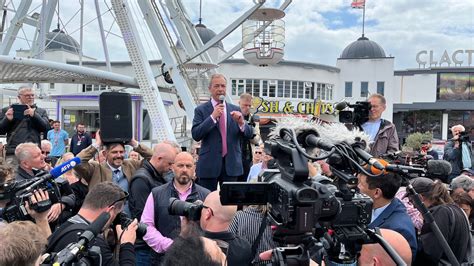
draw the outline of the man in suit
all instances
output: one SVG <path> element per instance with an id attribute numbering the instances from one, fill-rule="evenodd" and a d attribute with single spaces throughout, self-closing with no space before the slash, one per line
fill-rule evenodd
<path id="1" fill-rule="evenodd" d="M 125 151 L 124 143 L 106 143 L 104 152 L 105 160 L 101 163 L 94 161 L 89 161 L 94 157 L 95 153 L 99 151 L 102 143 L 100 132 L 97 132 L 96 137 L 96 142 L 80 152 L 77 156 L 81 159 L 81 163 L 74 167 L 74 169 L 78 175 L 85 179 L 89 186 L 89 190 L 99 183 L 107 181 L 111 181 L 117 184 L 127 193 L 129 189 L 129 183 L 136 170 L 141 167 L 142 162 L 129 159 L 124 159 Z M 148 160 L 152 157 L 153 151 L 149 148 L 140 144 L 134 139 L 132 139 L 129 144 L 143 157 Z M 128 204 L 127 201 L 124 210 L 126 213 L 130 215 Z"/>
<path id="2" fill-rule="evenodd" d="M 201 141 L 201 147 L 197 164 L 197 176 L 200 180 L 200 184 L 212 191 L 217 190 L 217 183 L 221 184 L 225 181 L 236 181 L 243 173 L 241 143 L 243 139 L 250 139 L 253 135 L 253 130 L 245 121 L 243 116 L 238 106 L 220 100 L 221 97 L 226 95 L 226 78 L 221 74 L 213 74 L 210 80 L 209 89 L 211 96 L 211 100 L 195 108 L 192 130 L 192 136 L 195 141 Z"/>
<path id="3" fill-rule="evenodd" d="M 417 249 L 417 242 L 415 228 L 403 204 L 399 199 L 395 198 L 395 195 L 401 185 L 401 177 L 392 173 L 385 172 L 380 176 L 373 177 L 362 174 L 358 175 L 359 182 L 358 187 L 361 192 L 369 196 L 373 201 L 372 219 L 368 227 L 372 229 L 376 227 L 394 230 L 402 235 L 408 242 L 412 251 L 412 257 L 414 260 Z"/>

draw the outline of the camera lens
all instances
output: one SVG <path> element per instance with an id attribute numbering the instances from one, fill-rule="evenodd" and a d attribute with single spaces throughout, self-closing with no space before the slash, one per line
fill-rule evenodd
<path id="1" fill-rule="evenodd" d="M 168 208 L 168 213 L 171 215 L 183 216 L 187 217 L 188 220 L 196 221 L 200 219 L 201 210 L 203 205 L 199 205 L 180 200 L 176 198 L 170 198 L 170 202 Z"/>

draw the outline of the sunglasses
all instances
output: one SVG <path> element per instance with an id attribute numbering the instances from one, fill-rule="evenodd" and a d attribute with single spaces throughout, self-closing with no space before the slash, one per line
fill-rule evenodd
<path id="1" fill-rule="evenodd" d="M 108 207 L 111 207 L 118 203 L 118 202 L 125 201 L 128 199 L 129 195 L 129 193 L 125 191 L 123 191 L 125 195 L 122 197 L 118 199 L 111 203 Z"/>
<path id="2" fill-rule="evenodd" d="M 262 154 L 262 152 L 260 151 L 256 151 L 255 154 Z"/>
<path id="3" fill-rule="evenodd" d="M 51 154 L 49 153 L 51 152 L 46 152 L 42 151 L 41 153 L 47 155 Z"/>

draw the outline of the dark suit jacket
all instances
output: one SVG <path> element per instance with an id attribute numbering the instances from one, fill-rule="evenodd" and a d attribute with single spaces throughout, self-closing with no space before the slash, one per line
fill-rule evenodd
<path id="1" fill-rule="evenodd" d="M 414 261 L 417 250 L 417 241 L 415 229 L 414 225 L 406 211 L 406 209 L 402 202 L 398 199 L 394 198 L 388 206 L 368 227 L 372 229 L 376 227 L 393 230 L 401 234 L 408 242 L 412 251 L 412 257 Z"/>
<path id="2" fill-rule="evenodd" d="M 216 178 L 220 175 L 222 167 L 222 141 L 219 128 L 219 124 L 214 122 L 210 116 L 214 109 L 212 105 L 211 100 L 195 108 L 192 130 L 192 136 L 195 141 L 202 141 L 197 164 L 196 174 L 200 178 Z M 241 142 L 243 138 L 251 139 L 253 135 L 253 129 L 245 122 L 243 133 L 237 124 L 232 118 L 230 114 L 233 111 L 240 111 L 240 107 L 226 102 L 227 140 L 226 171 L 227 176 L 239 176 L 243 174 L 241 147 Z"/>

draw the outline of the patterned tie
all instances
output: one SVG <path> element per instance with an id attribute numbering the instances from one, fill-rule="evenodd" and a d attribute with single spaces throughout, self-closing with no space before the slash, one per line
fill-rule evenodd
<path id="1" fill-rule="evenodd" d="M 222 140 L 222 157 L 226 157 L 224 156 L 227 154 L 227 150 L 226 131 L 226 113 L 224 112 L 225 113 L 221 115 L 219 120 L 219 124 L 220 132 Z"/>

